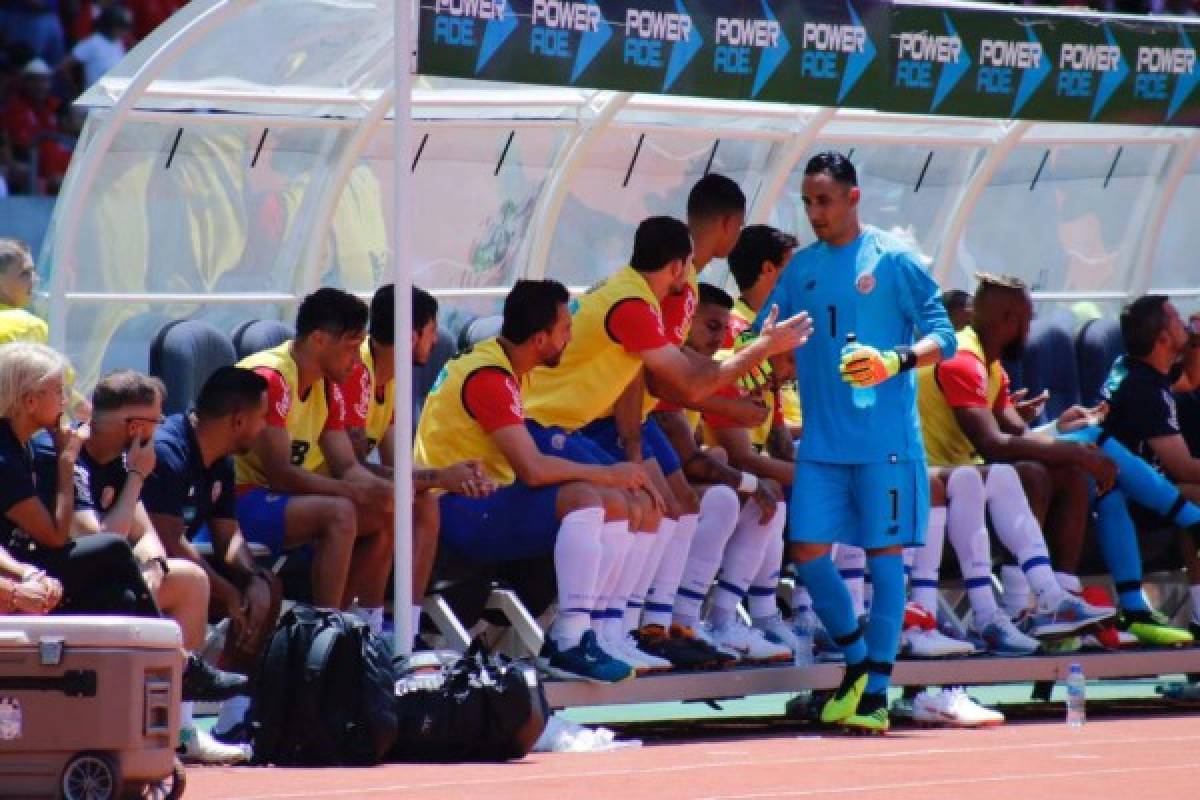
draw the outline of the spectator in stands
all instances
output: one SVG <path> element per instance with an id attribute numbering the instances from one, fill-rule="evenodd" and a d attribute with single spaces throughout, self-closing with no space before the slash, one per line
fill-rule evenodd
<path id="1" fill-rule="evenodd" d="M 34 58 L 22 67 L 20 80 L 10 94 L 3 110 L 3 127 L 13 151 L 13 155 L 20 163 L 20 174 L 16 176 L 24 190 L 33 189 L 35 182 L 43 182 L 48 190 L 56 191 L 66 171 L 70 158 L 71 149 L 61 134 L 59 118 L 60 102 L 50 94 L 52 70 L 42 58 Z M 30 169 L 35 154 L 37 161 L 36 173 Z"/>
<path id="2" fill-rule="evenodd" d="M 313 599 L 318 606 L 347 609 L 354 604 L 370 614 L 372 626 L 382 626 L 382 605 L 392 562 L 392 531 L 378 518 L 391 515 L 393 499 L 392 483 L 362 468 L 344 431 L 344 401 L 338 385 L 348 379 L 358 359 L 368 320 L 368 307 L 352 294 L 326 287 L 306 296 L 298 308 L 295 339 L 245 358 L 238 365 L 255 370 L 268 381 L 267 423 L 248 453 L 236 456 L 237 512 L 242 529 L 252 540 L 268 547 L 274 556 L 307 544 L 314 544 Z M 328 475 L 316 472 L 320 464 L 328 464 Z"/>
<path id="3" fill-rule="evenodd" d="M 970 293 L 960 289 L 950 289 L 944 291 L 942 295 L 942 301 L 952 325 L 956 331 L 960 331 L 970 323 L 973 312 L 973 299 Z"/>
<path id="4" fill-rule="evenodd" d="M 226 634 L 235 644 L 226 648 L 226 667 L 253 676 L 262 644 L 274 625 L 281 588 L 272 572 L 256 564 L 237 519 L 233 455 L 247 452 L 265 425 L 267 381 L 254 371 L 233 367 L 221 367 L 202 385 L 193 411 L 170 416 L 155 432 L 155 465 L 143 488 L 143 502 L 169 556 L 194 563 L 207 573 L 214 607 L 231 622 Z M 242 723 L 250 698 L 241 695 L 224 703 L 214 732 L 221 741 L 232 742 L 231 730 Z M 193 544 L 193 540 L 213 544 L 213 559 L 204 559 Z"/>
<path id="5" fill-rule="evenodd" d="M 1145 295 L 1123 308 L 1120 319 L 1122 336 L 1127 354 L 1118 358 L 1101 393 L 1110 408 L 1103 422 L 1104 430 L 1164 474 L 1176 485 L 1183 498 L 1200 504 L 1200 460 L 1192 456 L 1179 425 L 1175 393 L 1193 391 L 1200 386 L 1200 314 L 1185 322 L 1172 302 L 1163 295 Z M 1197 554 L 1199 527 L 1193 524 L 1191 534 L 1180 537 L 1180 549 L 1191 583 L 1191 633 L 1200 638 L 1200 558 Z M 1135 514 L 1135 519 L 1161 525 L 1163 518 L 1151 512 Z M 1135 511 L 1147 510 L 1137 505 Z"/>
<path id="6" fill-rule="evenodd" d="M 602 649 L 591 626 L 604 574 L 613 566 L 603 552 L 615 549 L 608 539 L 628 536 L 629 508 L 620 490 L 636 490 L 647 482 L 645 470 L 638 464 L 600 463 L 584 444 L 563 442 L 556 455 L 540 453 L 526 425 L 521 395 L 534 368 L 556 369 L 573 332 L 566 288 L 556 281 L 517 281 L 505 301 L 503 326 L 499 337 L 477 344 L 470 352 L 450 362 L 425 402 L 416 437 L 415 460 L 424 467 L 444 468 L 468 459 L 478 459 L 498 490 L 484 499 L 445 494 L 440 499 L 442 544 L 463 559 L 482 562 L 524 559 L 553 552 L 560 605 L 539 660 L 543 668 L 560 677 L 614 683 L 634 676 L 632 665 Z"/>
<path id="7" fill-rule="evenodd" d="M 23 341 L 45 344 L 48 339 L 48 328 L 45 321 L 26 311 L 31 299 L 36 275 L 31 255 L 26 243 L 13 239 L 0 239 L 0 343 Z"/>
<path id="8" fill-rule="evenodd" d="M 208 579 L 202 567 L 185 559 L 169 558 L 140 498 L 143 485 L 155 466 L 154 433 L 160 423 L 165 390 L 159 380 L 131 370 L 120 370 L 104 376 L 93 389 L 91 433 L 80 452 L 73 471 L 74 504 L 73 533 L 84 536 L 113 532 L 128 538 L 140 566 L 142 578 L 165 615 L 180 624 L 187 661 L 183 679 L 184 704 L 181 740 L 182 753 L 189 759 L 209 763 L 232 763 L 247 758 L 241 748 L 228 748 L 196 728 L 191 719 L 192 701 L 220 701 L 244 692 L 248 680 L 243 676 L 215 669 L 196 655 L 205 642 L 210 591 Z M 45 436 L 34 441 L 35 463 L 39 468 L 39 481 L 46 486 L 62 486 L 56 467 L 56 450 Z"/>
<path id="9" fill-rule="evenodd" d="M 1027 471 L 1031 463 L 1035 477 L 1024 485 L 1040 487 L 1049 482 L 1038 466 L 1048 467 L 1051 476 L 1075 470 L 1093 482 L 1091 507 L 1097 515 L 1097 539 L 1117 587 L 1122 611 L 1117 624 L 1144 642 L 1154 644 L 1190 643 L 1191 634 L 1170 626 L 1159 613 L 1151 610 L 1141 591 L 1141 561 L 1136 534 L 1123 498 L 1128 491 L 1146 498 L 1145 487 L 1153 483 L 1149 468 L 1114 440 L 1104 438 L 1093 422 L 1096 411 L 1074 407 L 1063 413 L 1050 432 L 1031 430 L 1014 408 L 1008 395 L 1008 380 L 999 358 L 1020 358 L 1034 310 L 1026 284 L 1015 278 L 980 274 L 972 325 L 958 334 L 959 354 L 933 370 L 919 372 L 919 404 L 929 464 L 939 466 L 1008 462 Z M 1022 568 L 1005 570 L 1006 595 L 1028 594 L 1031 582 L 1039 597 L 1039 611 L 1056 608 L 1055 617 L 1066 620 L 1092 615 L 1096 608 L 1080 603 L 1072 610 L 1052 600 L 1063 588 L 1078 592 L 1079 544 L 1059 548 L 1054 560 L 1056 581 L 1047 580 L 1043 570 L 1048 561 L 1032 534 L 1038 520 L 1026 513 L 1019 484 L 1011 478 L 1013 470 L 990 469 L 985 483 L 993 522 L 998 518 L 1012 525 L 1010 548 Z"/>
<path id="10" fill-rule="evenodd" d="M 64 595 L 58 609 L 65 613 L 118 613 L 158 617 L 160 612 L 147 590 L 127 540 L 111 534 L 75 539 L 71 537 L 75 502 L 73 474 L 82 444 L 89 434 L 87 426 L 72 430 L 61 426 L 68 368 L 65 358 L 43 344 L 19 343 L 0 346 L 0 472 L 4 489 L 0 501 L 4 508 L 0 526 L 0 543 L 15 558 L 47 572 L 61 583 Z M 35 479 L 35 467 L 29 452 L 30 441 L 41 430 L 51 431 L 57 453 L 49 467 L 56 476 L 49 487 Z"/>
<path id="11" fill-rule="evenodd" d="M 10 44 L 25 44 L 35 56 L 49 63 L 59 63 L 65 51 L 65 37 L 59 13 L 60 0 L 6 0 L 3 5 L 3 16 L 0 21 Z"/>
<path id="12" fill-rule="evenodd" d="M 188 0 L 125 0 L 125 4 L 132 11 L 133 21 L 133 37 L 139 41 L 147 36 L 170 17 L 174 12 L 185 6 Z"/>
<path id="13" fill-rule="evenodd" d="M 83 84 L 75 87 L 78 93 L 93 85 L 116 65 L 124 56 L 126 51 L 125 40 L 130 30 L 129 14 L 123 7 L 111 6 L 102 10 L 95 22 L 93 33 L 77 43 L 58 67 L 59 71 L 66 73 L 74 83 L 76 67 L 82 69 Z"/>

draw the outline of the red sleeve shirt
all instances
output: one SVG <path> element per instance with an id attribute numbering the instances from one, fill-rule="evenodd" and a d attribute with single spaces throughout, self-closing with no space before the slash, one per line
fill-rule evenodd
<path id="1" fill-rule="evenodd" d="M 328 412 L 322 432 L 331 431 L 340 431 L 346 429 L 346 405 L 341 391 L 337 384 L 326 382 L 325 387 Z"/>
<path id="2" fill-rule="evenodd" d="M 974 355 L 965 351 L 959 351 L 955 356 L 940 363 L 935 369 L 937 382 L 950 407 L 955 408 L 989 408 L 987 386 L 988 379 L 986 366 Z M 1009 405 L 1009 379 L 1004 373 L 1001 389 L 997 397 L 993 410 L 1001 410 Z"/>
<path id="3" fill-rule="evenodd" d="M 372 389 L 370 373 L 365 364 L 360 362 L 354 368 L 350 376 L 339 387 L 345 404 L 345 415 L 344 426 L 348 429 L 362 429 L 366 427 L 366 423 L 370 408 Z"/>
<path id="4" fill-rule="evenodd" d="M 463 384 L 462 395 L 465 409 L 478 422 L 485 432 L 490 433 L 509 426 L 523 424 L 525 417 L 519 386 L 511 374 L 499 368 L 483 368 L 471 374 Z"/>
<path id="5" fill-rule="evenodd" d="M 662 319 L 659 313 L 646 301 L 636 298 L 628 298 L 617 302 L 609 312 L 606 322 L 607 331 L 614 341 L 622 345 L 627 352 L 635 353 L 659 348 L 670 343 L 664 331 Z"/>
<path id="6" fill-rule="evenodd" d="M 697 301 L 696 293 L 690 284 L 686 284 L 680 293 L 668 295 L 661 303 L 663 325 L 667 337 L 671 343 L 677 346 L 682 346 L 684 342 L 693 317 L 695 312 Z"/>
<path id="7" fill-rule="evenodd" d="M 290 388 L 280 373 L 268 367 L 258 367 L 254 371 L 265 379 L 268 385 L 268 410 L 266 420 L 267 425 L 280 428 L 285 428 L 290 410 L 291 400 Z"/>

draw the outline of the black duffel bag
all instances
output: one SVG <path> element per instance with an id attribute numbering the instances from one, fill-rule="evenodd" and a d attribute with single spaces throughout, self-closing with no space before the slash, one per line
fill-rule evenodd
<path id="1" fill-rule="evenodd" d="M 396 707 L 398 726 L 396 743 L 388 757 L 394 761 L 505 761 L 524 757 L 544 731 L 548 715 L 546 700 L 534 666 L 527 663 L 485 653 L 477 641 L 464 656 L 449 652 L 419 653 L 398 665 Z"/>

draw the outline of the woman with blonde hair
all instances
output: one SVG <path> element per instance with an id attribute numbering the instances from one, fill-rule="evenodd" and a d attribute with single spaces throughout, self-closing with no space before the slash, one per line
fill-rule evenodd
<path id="1" fill-rule="evenodd" d="M 42 344 L 19 342 L 0 346 L 0 546 L 23 564 L 6 565 L 0 558 L 0 571 L 22 577 L 20 584 L 10 587 L 9 605 L 25 611 L 33 601 L 30 594 L 36 594 L 46 612 L 56 605 L 60 612 L 126 613 L 142 616 L 161 616 L 145 585 L 132 552 L 124 537 L 102 533 L 74 540 L 70 534 L 74 513 L 74 466 L 88 431 L 86 423 L 74 429 L 64 424 L 63 413 L 69 386 L 69 364 L 61 354 Z M 52 510 L 39 497 L 29 442 L 39 430 L 50 431 L 57 453 L 57 482 Z M 5 611 L 5 580 L 0 576 L 0 611 Z M 36 582 L 45 588 L 38 594 L 26 584 Z"/>

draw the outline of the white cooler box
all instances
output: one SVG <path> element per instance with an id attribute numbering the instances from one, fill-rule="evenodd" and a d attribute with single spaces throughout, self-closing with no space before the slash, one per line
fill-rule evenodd
<path id="1" fill-rule="evenodd" d="M 39 616 L 0 616 L 0 798 L 57 798 L 99 800 L 128 797 L 181 797 L 185 777 L 174 755 L 179 736 L 182 656 L 180 630 L 174 621 L 112 616 Z"/>

